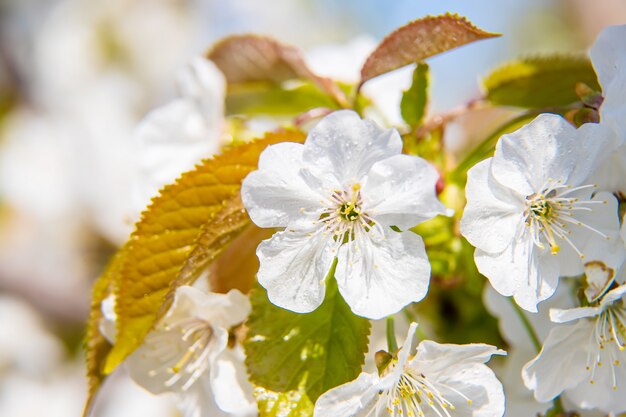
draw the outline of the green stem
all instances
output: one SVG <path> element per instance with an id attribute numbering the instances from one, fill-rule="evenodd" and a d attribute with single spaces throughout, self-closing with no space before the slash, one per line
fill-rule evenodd
<path id="1" fill-rule="evenodd" d="M 532 342 L 538 354 L 541 351 L 542 345 L 538 336 L 528 318 L 512 297 L 507 297 L 507 298 L 513 307 L 514 310 L 520 319 Z"/>
<path id="2" fill-rule="evenodd" d="M 542 344 L 537 334 L 525 313 L 518 305 L 512 297 L 507 297 L 521 321 L 530 338 L 537 353 L 541 352 Z M 560 396 L 558 396 L 552 400 L 553 406 L 547 416 L 557 416 L 564 413 L 564 408 Z"/>
<path id="3" fill-rule="evenodd" d="M 386 322 L 386 332 L 388 348 L 389 353 L 393 354 L 398 351 L 398 347 L 395 335 L 395 331 L 394 318 L 393 316 L 388 316 Z"/>

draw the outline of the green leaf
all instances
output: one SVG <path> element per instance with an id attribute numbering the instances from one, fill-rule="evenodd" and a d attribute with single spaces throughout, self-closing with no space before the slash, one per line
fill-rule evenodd
<path id="1" fill-rule="evenodd" d="M 464 18 L 457 15 L 446 14 L 439 16 L 430 16 L 412 21 L 389 34 L 385 38 L 369 56 L 361 69 L 361 78 L 360 85 L 373 78 L 401 67 L 411 64 L 452 49 L 480 40 L 495 37 L 499 35 L 483 31 L 473 25 Z"/>
<path id="2" fill-rule="evenodd" d="M 425 115 L 428 99 L 429 72 L 429 68 L 426 63 L 420 62 L 414 70 L 411 87 L 403 93 L 400 106 L 401 108 L 401 114 L 405 122 L 410 125 L 413 129 L 421 124 Z"/>
<path id="3" fill-rule="evenodd" d="M 254 395 L 257 402 L 259 413 L 259 417 L 312 417 L 314 405 L 304 391 L 304 380 L 298 389 L 286 392 L 274 392 L 261 387 L 255 387 L 254 391 Z"/>
<path id="4" fill-rule="evenodd" d="M 201 258 L 205 265 L 214 261 L 220 254 L 245 228 L 247 214 L 243 214 L 241 206 L 235 205 L 242 179 L 257 166 L 259 154 L 270 144 L 287 141 L 301 142 L 304 135 L 300 132 L 292 130 L 268 133 L 264 138 L 234 147 L 211 159 L 205 160 L 193 170 L 184 174 L 173 184 L 166 186 L 142 215 L 129 241 L 124 248 L 124 260 L 115 283 L 117 334 L 116 342 L 106 360 L 105 373 L 109 373 L 139 346 L 160 315 L 168 306 L 168 297 L 179 283 L 187 283 L 188 279 L 177 279 L 184 265 L 189 267 L 187 260 L 202 243 L 203 227 L 209 223 L 211 228 L 204 241 L 208 245 Z"/>
<path id="5" fill-rule="evenodd" d="M 516 60 L 497 69 L 484 79 L 483 83 L 486 90 L 486 97 L 492 104 L 512 106 L 527 108 L 536 108 L 568 105 L 579 100 L 576 91 L 577 83 L 583 83 L 596 90 L 600 89 L 595 72 L 588 57 L 581 55 L 557 55 L 530 57 Z"/>
<path id="6" fill-rule="evenodd" d="M 226 114 L 242 114 L 251 116 L 258 115 L 292 115 L 302 113 L 315 108 L 321 107 L 335 109 L 339 108 L 332 99 L 310 83 L 305 83 L 290 89 L 285 89 L 279 86 L 254 85 L 231 89 L 226 99 Z"/>
<path id="7" fill-rule="evenodd" d="M 304 379 L 306 393 L 313 402 L 325 391 L 356 378 L 361 371 L 367 347 L 370 324 L 369 320 L 354 315 L 339 293 L 333 276 L 334 266 L 330 273 L 324 302 L 316 311 L 306 314 L 299 314 L 278 307 L 270 303 L 264 289 L 257 287 L 251 294 L 252 312 L 247 323 L 248 331 L 244 347 L 246 351 L 246 363 L 252 382 L 257 385 L 276 392 L 296 391 Z"/>

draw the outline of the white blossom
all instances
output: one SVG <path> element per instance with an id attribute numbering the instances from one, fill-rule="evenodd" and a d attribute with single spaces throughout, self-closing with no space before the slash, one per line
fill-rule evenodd
<path id="1" fill-rule="evenodd" d="M 177 394 L 181 400 L 179 405 L 184 417 L 251 416 L 257 414 L 252 394 L 252 387 L 248 381 L 243 359 L 243 352 L 240 346 L 229 347 L 229 329 L 244 321 L 250 312 L 249 300 L 237 290 L 232 290 L 227 294 L 207 293 L 194 287 L 183 286 L 178 288 L 172 305 L 166 314 L 146 337 L 143 343 L 125 362 L 126 367 L 135 382 L 154 394 L 169 393 Z M 111 319 L 111 304 L 109 300 L 102 306 L 105 317 Z M 108 338 L 114 336 L 108 331 L 111 327 L 106 324 L 100 328 Z"/>
<path id="2" fill-rule="evenodd" d="M 427 292 L 430 272 L 430 267 L 421 237 L 406 229 L 444 212 L 444 207 L 436 197 L 435 188 L 439 173 L 422 158 L 401 154 L 402 142 L 398 132 L 392 129 L 384 129 L 350 111 L 338 111 L 321 120 L 310 132 L 304 144 L 282 143 L 268 147 L 261 155 L 258 169 L 247 176 L 242 185 L 242 200 L 253 222 L 261 227 L 281 227 L 286 228 L 260 244 L 256 252 L 261 262 L 257 280 L 267 289 L 270 302 L 295 312 L 311 312 L 322 303 L 325 292 L 325 280 L 335 257 L 337 261 L 335 274 L 340 292 L 355 314 L 376 319 L 396 312 L 409 303 L 421 300 Z"/>
<path id="3" fill-rule="evenodd" d="M 461 232 L 476 249 L 474 257 L 480 272 L 487 277 L 498 292 L 506 296 L 514 296 L 516 302 L 526 310 L 536 312 L 538 303 L 552 295 L 557 287 L 559 276 L 570 276 L 582 273 L 585 254 L 593 248 L 594 253 L 615 243 L 619 227 L 616 199 L 609 193 L 599 192 L 596 186 L 587 179 L 594 171 L 606 150 L 601 143 L 607 138 L 606 129 L 597 124 L 585 124 L 577 130 L 558 115 L 542 114 L 533 121 L 515 132 L 502 136 L 497 144 L 494 156 L 469 169 L 466 192 L 467 204 L 461 223 Z"/>
<path id="4" fill-rule="evenodd" d="M 597 409 L 618 414 L 626 410 L 626 355 L 624 351 L 626 343 L 626 311 L 624 301 L 626 285 L 616 286 L 611 284 L 614 280 L 607 274 L 603 292 L 599 299 L 588 306 L 564 310 L 552 309 L 550 313 L 552 321 L 559 323 L 576 322 L 572 324 L 556 326 L 549 334 L 539 355 L 524 367 L 522 373 L 525 385 L 534 391 L 536 400 L 544 402 L 549 401 L 565 391 L 569 400 L 583 409 Z M 595 293 L 592 299 L 598 299 Z"/>
<path id="5" fill-rule="evenodd" d="M 493 354 L 505 354 L 505 352 L 484 344 L 455 345 L 451 344 L 441 344 L 431 341 L 423 341 L 418 345 L 416 354 L 411 356 L 411 347 L 417 325 L 413 323 L 410 327 L 407 337 L 397 357 L 380 373 L 361 373 L 357 379 L 330 390 L 319 397 L 315 404 L 314 417 L 393 416 L 459 417 L 463 416 L 484 417 L 501 417 L 504 412 L 504 397 L 501 385 L 494 374 L 485 364 Z"/>

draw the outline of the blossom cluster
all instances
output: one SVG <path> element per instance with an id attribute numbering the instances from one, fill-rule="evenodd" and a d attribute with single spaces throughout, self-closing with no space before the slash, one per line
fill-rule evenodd
<path id="1" fill-rule="evenodd" d="M 550 402 L 562 394 L 574 407 L 612 413 L 626 412 L 626 275 L 622 272 L 626 254 L 626 232 L 618 209 L 626 189 L 626 105 L 626 72 L 620 71 L 626 63 L 626 26 L 605 29 L 590 52 L 602 89 L 603 103 L 598 107 L 599 122 L 578 125 L 557 114 L 541 114 L 522 128 L 499 137 L 493 156 L 478 163 L 468 170 L 463 215 L 445 207 L 439 197 L 441 174 L 429 160 L 403 152 L 403 140 L 398 130 L 385 128 L 351 110 L 333 111 L 311 127 L 303 143 L 283 142 L 268 146 L 259 157 L 258 168 L 247 175 L 241 186 L 241 199 L 251 221 L 260 228 L 278 230 L 255 249 L 260 264 L 256 276 L 272 305 L 300 314 L 308 314 L 323 306 L 332 283 L 355 316 L 373 320 L 387 318 L 424 299 L 430 288 L 431 264 L 417 226 L 439 216 L 460 216 L 460 234 L 475 248 L 474 264 L 498 294 L 511 298 L 520 315 L 548 318 L 541 304 L 551 302 L 549 331 L 518 375 L 538 402 Z M 184 416 L 256 415 L 252 384 L 248 381 L 240 337 L 251 309 L 249 298 L 236 289 L 224 294 L 212 292 L 201 278 L 192 286 L 177 287 L 173 303 L 125 364 L 131 377 L 154 394 L 169 392 L 178 396 Z M 377 369 L 322 393 L 314 404 L 314 417 L 384 416 L 502 417 L 505 412 L 505 388 L 485 362 L 506 352 L 488 344 L 445 344 L 425 339 L 414 347 L 417 323 L 410 324 L 406 340 L 398 350 L 390 341 L 388 350 L 375 353 Z M 150 115 L 137 133 L 141 139 L 165 145 L 181 132 L 190 153 L 192 161 L 196 146 L 209 153 L 220 147 L 216 141 L 222 126 L 224 83 L 210 61 L 199 59 L 191 65 L 184 82 L 184 97 Z M 103 306 L 102 334 L 115 341 L 111 298 Z M 565 293 L 568 303 L 558 304 L 556 293 L 570 284 L 580 290 L 577 296 Z M 207 87 L 216 78 L 219 94 Z M 162 169 L 163 164 L 153 161 L 145 167 Z M 211 135 L 212 145 L 201 142 Z"/>

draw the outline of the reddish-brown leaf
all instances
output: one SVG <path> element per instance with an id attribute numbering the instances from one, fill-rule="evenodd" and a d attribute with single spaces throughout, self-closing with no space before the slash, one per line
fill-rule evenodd
<path id="1" fill-rule="evenodd" d="M 213 61 L 224 74 L 229 84 L 238 84 L 252 82 L 264 82 L 279 83 L 291 79 L 303 79 L 310 80 L 329 95 L 342 107 L 347 107 L 347 99 L 335 82 L 329 78 L 318 76 L 309 69 L 302 53 L 299 49 L 293 46 L 283 44 L 269 37 L 256 35 L 237 35 L 226 38 L 218 43 L 207 53 L 207 57 Z"/>
<path id="2" fill-rule="evenodd" d="M 495 37 L 500 35 L 484 31 L 476 27 L 464 18 L 457 15 L 446 14 L 439 16 L 430 16 L 410 22 L 389 34 L 368 57 L 361 70 L 361 84 L 375 77 L 412 63 L 422 61 L 427 58 L 466 44 L 480 40 Z"/>

